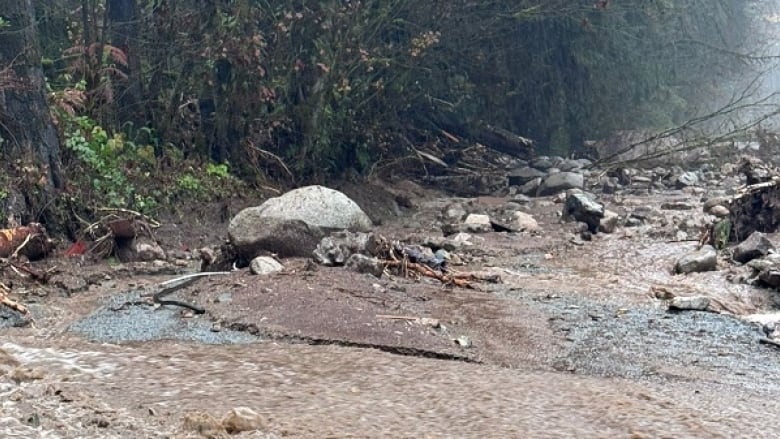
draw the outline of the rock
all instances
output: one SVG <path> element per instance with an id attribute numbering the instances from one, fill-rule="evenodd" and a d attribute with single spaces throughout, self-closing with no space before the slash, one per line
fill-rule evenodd
<path id="1" fill-rule="evenodd" d="M 694 186 L 699 183 L 699 179 L 695 172 L 685 172 L 681 174 L 676 178 L 675 183 L 675 187 L 678 189 L 682 189 L 690 186 Z"/>
<path id="2" fill-rule="evenodd" d="M 251 409 L 246 407 L 236 407 L 229 411 L 221 420 L 222 427 L 230 434 L 259 430 L 264 431 L 268 431 L 268 422 L 264 417 Z"/>
<path id="3" fill-rule="evenodd" d="M 619 220 L 619 215 L 615 212 L 609 210 L 605 210 L 603 218 L 601 218 L 599 224 L 598 231 L 609 234 L 614 233 L 617 227 Z"/>
<path id="4" fill-rule="evenodd" d="M 381 277 L 384 271 L 384 263 L 379 259 L 361 254 L 352 254 L 346 262 L 345 266 L 352 270 L 361 273 L 367 273 L 377 277 Z"/>
<path id="5" fill-rule="evenodd" d="M 258 209 L 258 217 L 269 217 L 282 218 L 288 220 L 298 220 L 325 230 L 341 230 L 368 231 L 373 227 L 373 223 L 363 210 L 353 201 L 343 193 L 323 186 L 315 185 L 296 189 L 288 192 L 279 197 L 269 199 L 259 206 L 249 209 Z"/>
<path id="6" fill-rule="evenodd" d="M 489 232 L 493 231 L 493 227 L 489 216 L 482 214 L 469 214 L 466 218 L 463 223 L 467 232 L 476 233 L 482 233 Z"/>
<path id="7" fill-rule="evenodd" d="M 523 194 L 524 193 L 519 193 L 521 194 L 514 195 L 510 201 L 513 203 L 516 203 L 522 205 L 528 204 L 531 200 L 532 199 L 528 196 Z"/>
<path id="8" fill-rule="evenodd" d="M 744 156 L 740 159 L 738 172 L 745 175 L 748 185 L 752 185 L 769 181 L 771 180 L 776 171 L 772 169 L 770 165 L 766 164 L 759 158 L 751 156 Z"/>
<path id="9" fill-rule="evenodd" d="M 545 177 L 548 173 L 529 167 L 521 167 L 523 168 L 518 168 L 511 171 L 507 174 L 508 185 L 513 186 L 521 186 L 537 178 Z"/>
<path id="10" fill-rule="evenodd" d="M 758 232 L 753 232 L 749 237 L 733 248 L 732 257 L 735 261 L 742 263 L 746 263 L 751 260 L 764 256 L 768 254 L 775 249 L 771 242 L 764 233 Z"/>
<path id="11" fill-rule="evenodd" d="M 138 237 L 136 238 L 128 239 L 117 241 L 118 243 L 116 254 L 117 258 L 122 262 L 150 262 L 156 260 L 165 260 L 166 256 L 165 252 L 159 244 L 152 240 L 144 237 Z"/>
<path id="12" fill-rule="evenodd" d="M 601 220 L 604 216 L 604 209 L 603 205 L 594 200 L 592 195 L 579 191 L 572 190 L 567 194 L 562 217 L 565 219 L 572 219 L 587 224 L 588 229 L 591 233 L 595 233 L 598 229 Z"/>
<path id="13" fill-rule="evenodd" d="M 533 216 L 524 212 L 518 211 L 513 213 L 514 218 L 513 225 L 520 231 L 536 232 L 541 230 L 540 226 Z"/>
<path id="14" fill-rule="evenodd" d="M 266 217 L 261 209 L 255 207 L 242 210 L 232 219 L 228 228 L 228 233 L 230 241 L 242 257 L 249 260 L 266 252 L 274 253 L 280 257 L 309 257 L 325 234 L 322 230 L 301 220 L 275 217 Z"/>
<path id="15" fill-rule="evenodd" d="M 313 252 L 314 260 L 322 265 L 331 266 L 339 266 L 344 265 L 351 255 L 358 254 L 377 255 L 379 248 L 379 238 L 372 233 L 355 233 L 343 231 L 345 232 L 337 232 L 330 236 L 323 238 L 316 248 Z"/>
<path id="16" fill-rule="evenodd" d="M 539 156 L 531 162 L 530 166 L 538 170 L 543 171 L 547 171 L 555 166 L 555 162 L 549 157 L 543 156 Z"/>
<path id="17" fill-rule="evenodd" d="M 690 203 L 682 201 L 675 201 L 673 202 L 665 202 L 661 204 L 660 209 L 663 210 L 673 210 L 678 211 L 693 210 L 694 206 Z"/>
<path id="18" fill-rule="evenodd" d="M 703 212 L 708 213 L 713 206 L 720 205 L 725 205 L 729 201 L 730 197 L 726 196 L 717 196 L 708 199 L 704 202 L 702 208 Z"/>
<path id="19" fill-rule="evenodd" d="M 567 172 L 559 172 L 559 173 L 548 175 L 542 182 L 537 191 L 537 196 L 544 196 L 553 195 L 570 189 L 577 188 L 581 189 L 584 185 L 584 178 L 581 173 Z"/>
<path id="20" fill-rule="evenodd" d="M 715 248 L 709 245 L 705 245 L 701 249 L 689 253 L 680 258 L 675 265 L 675 272 L 681 274 L 686 273 L 710 271 L 715 270 L 717 266 L 717 252 Z"/>
<path id="21" fill-rule="evenodd" d="M 442 213 L 444 219 L 448 220 L 461 221 L 468 213 L 461 203 L 452 203 L 445 207 Z"/>
<path id="22" fill-rule="evenodd" d="M 542 177 L 538 177 L 522 185 L 519 189 L 520 193 L 526 196 L 536 196 L 537 193 L 542 181 Z"/>
<path id="23" fill-rule="evenodd" d="M 463 348 L 467 349 L 472 347 L 472 343 L 471 339 L 467 336 L 464 335 L 452 340 L 456 343 L 456 344 Z"/>
<path id="24" fill-rule="evenodd" d="M 704 311 L 708 309 L 711 300 L 705 296 L 698 296 L 682 297 L 678 296 L 671 299 L 668 306 L 670 310 L 693 310 Z"/>
<path id="25" fill-rule="evenodd" d="M 724 218 L 729 216 L 730 214 L 730 210 L 724 206 L 719 204 L 713 206 L 706 212 L 718 218 Z"/>
<path id="26" fill-rule="evenodd" d="M 221 422 L 208 413 L 197 412 L 184 415 L 182 429 L 186 432 L 196 433 L 206 438 L 215 439 L 229 438 L 228 434 Z"/>
<path id="27" fill-rule="evenodd" d="M 268 256 L 260 256 L 253 259 L 250 264 L 250 270 L 253 274 L 258 275 L 265 275 L 284 270 L 284 266 L 273 258 Z"/>
<path id="28" fill-rule="evenodd" d="M 576 170 L 583 168 L 583 164 L 580 160 L 568 159 L 564 159 L 558 166 L 559 170 L 563 172 L 568 172 Z"/>
<path id="29" fill-rule="evenodd" d="M 165 260 L 166 256 L 164 251 L 160 245 L 155 242 L 143 242 L 138 240 L 134 240 L 133 250 L 134 250 L 137 256 L 137 260 L 142 261 Z"/>

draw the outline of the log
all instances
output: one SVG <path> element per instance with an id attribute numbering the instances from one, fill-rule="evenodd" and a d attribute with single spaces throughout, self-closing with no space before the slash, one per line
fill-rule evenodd
<path id="1" fill-rule="evenodd" d="M 24 226 L 0 230 L 0 258 L 6 258 L 20 254 L 26 256 L 30 259 L 38 259 L 47 255 L 53 249 L 53 243 L 49 238 L 43 225 L 36 223 L 31 223 L 27 226 Z"/>
<path id="2" fill-rule="evenodd" d="M 521 159 L 528 160 L 534 157 L 534 144 L 532 140 L 525 138 L 505 129 L 485 124 L 472 129 L 472 136 L 473 139 L 491 149 Z"/>

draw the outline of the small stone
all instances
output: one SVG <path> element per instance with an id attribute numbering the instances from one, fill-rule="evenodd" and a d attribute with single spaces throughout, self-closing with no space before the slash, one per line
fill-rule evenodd
<path id="1" fill-rule="evenodd" d="M 470 338 L 466 336 L 459 336 L 459 337 L 453 340 L 456 344 L 463 348 L 471 348 L 472 346 L 472 342 Z"/>
<path id="2" fill-rule="evenodd" d="M 268 256 L 260 256 L 253 259 L 250 264 L 250 270 L 253 274 L 258 275 L 266 275 L 284 270 L 284 266 L 273 258 Z"/>
<path id="3" fill-rule="evenodd" d="M 535 218 L 531 215 L 521 211 L 513 212 L 514 220 L 514 225 L 519 231 L 536 232 L 540 231 L 541 229 Z"/>
<path id="4" fill-rule="evenodd" d="M 708 213 L 714 216 L 719 218 L 723 218 L 729 216 L 730 214 L 730 210 L 724 206 L 719 204 L 718 205 L 712 206 L 708 211 Z"/>
<path id="5" fill-rule="evenodd" d="M 679 297 L 679 296 L 671 299 L 669 303 L 669 310 L 694 310 L 703 311 L 708 309 L 711 300 L 705 296 L 701 296 Z"/>
<path id="6" fill-rule="evenodd" d="M 717 269 L 717 251 L 713 246 L 705 245 L 701 249 L 689 253 L 680 258 L 675 265 L 675 272 L 681 274 L 695 272 L 711 271 Z"/>
<path id="7" fill-rule="evenodd" d="M 208 413 L 197 412 L 184 415 L 182 429 L 186 432 L 193 432 L 209 438 L 227 438 L 228 436 L 226 429 L 223 426 L 221 422 Z"/>
<path id="8" fill-rule="evenodd" d="M 425 326 L 428 326 L 434 328 L 440 328 L 441 325 L 439 320 L 434 318 L 430 318 L 424 317 L 419 319 L 419 323 Z"/>
<path id="9" fill-rule="evenodd" d="M 246 407 L 236 407 L 229 411 L 222 419 L 222 426 L 228 433 L 232 434 L 244 432 L 268 429 L 268 422 L 264 417 L 251 409 Z"/>
<path id="10" fill-rule="evenodd" d="M 619 215 L 615 212 L 608 210 L 604 210 L 604 217 L 600 219 L 598 231 L 609 234 L 614 232 L 616 230 L 619 220 Z"/>
<path id="11" fill-rule="evenodd" d="M 12 370 L 9 374 L 9 378 L 18 383 L 34 381 L 40 380 L 45 377 L 43 370 L 36 368 L 29 368 L 20 366 Z"/>
<path id="12" fill-rule="evenodd" d="M 377 277 L 381 277 L 384 271 L 384 263 L 379 259 L 361 254 L 352 254 L 346 262 L 346 267 L 354 271 L 361 273 L 367 273 Z"/>
<path id="13" fill-rule="evenodd" d="M 489 215 L 479 214 L 469 214 L 466 218 L 463 223 L 466 227 L 466 230 L 473 233 L 480 233 L 491 232 L 493 228 Z"/>

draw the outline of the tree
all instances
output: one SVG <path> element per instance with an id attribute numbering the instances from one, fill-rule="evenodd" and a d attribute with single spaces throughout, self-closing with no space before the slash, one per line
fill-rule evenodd
<path id="1" fill-rule="evenodd" d="M 17 160 L 32 165 L 32 169 L 37 169 L 41 178 L 35 181 L 45 192 L 50 193 L 53 188 L 61 187 L 59 145 L 57 133 L 46 101 L 46 87 L 43 73 L 33 4 L 32 0 L 0 0 L 1 22 L 0 37 L 0 141 L 0 150 L 6 159 Z"/>

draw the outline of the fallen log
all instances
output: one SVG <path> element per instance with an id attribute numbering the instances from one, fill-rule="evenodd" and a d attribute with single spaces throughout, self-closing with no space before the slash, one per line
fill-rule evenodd
<path id="1" fill-rule="evenodd" d="M 505 129 L 485 124 L 472 129 L 472 136 L 474 140 L 490 148 L 502 153 L 518 158 L 526 160 L 533 158 L 534 154 L 534 144 L 532 140 L 525 138 Z"/>
<path id="2" fill-rule="evenodd" d="M 31 223 L 26 226 L 22 226 L 9 229 L 4 229 L 0 230 L 0 258 L 4 258 L 15 257 L 19 255 L 23 255 L 30 259 L 39 259 L 47 255 L 53 249 L 53 241 L 48 237 L 45 227 L 38 223 Z"/>

